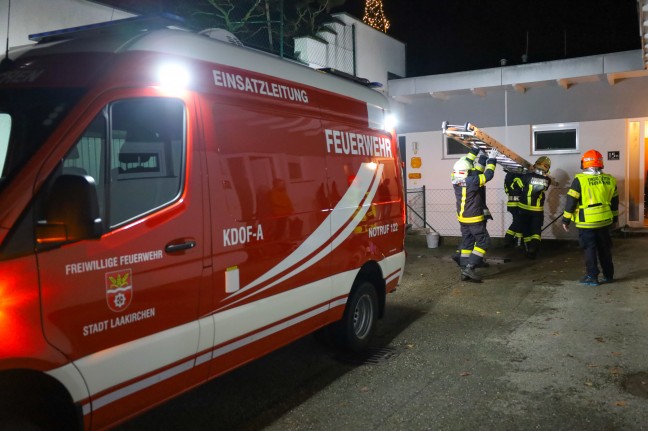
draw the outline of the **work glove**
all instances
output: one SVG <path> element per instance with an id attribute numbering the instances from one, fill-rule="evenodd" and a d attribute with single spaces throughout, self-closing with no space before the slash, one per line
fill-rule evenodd
<path id="1" fill-rule="evenodd" d="M 488 151 L 488 155 L 489 159 L 496 159 L 499 154 L 500 154 L 497 149 L 493 148 L 492 148 Z"/>
<path id="2" fill-rule="evenodd" d="M 487 208 L 483 210 L 483 213 L 486 221 L 491 220 L 493 220 L 493 218 L 489 210 Z"/>

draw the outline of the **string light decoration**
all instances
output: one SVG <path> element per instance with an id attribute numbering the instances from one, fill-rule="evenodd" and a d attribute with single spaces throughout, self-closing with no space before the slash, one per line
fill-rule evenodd
<path id="1" fill-rule="evenodd" d="M 386 17 L 384 13 L 382 0 L 366 0 L 365 5 L 365 12 L 363 18 L 363 22 L 367 24 L 376 29 L 386 33 L 390 26 L 390 22 Z"/>

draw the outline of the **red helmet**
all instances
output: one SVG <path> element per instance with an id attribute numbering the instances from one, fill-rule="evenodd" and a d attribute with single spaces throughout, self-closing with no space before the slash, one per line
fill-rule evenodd
<path id="1" fill-rule="evenodd" d="M 581 162 L 581 169 L 585 169 L 593 167 L 598 168 L 604 168 L 603 160 L 603 156 L 598 151 L 594 150 L 589 150 L 582 155 Z"/>

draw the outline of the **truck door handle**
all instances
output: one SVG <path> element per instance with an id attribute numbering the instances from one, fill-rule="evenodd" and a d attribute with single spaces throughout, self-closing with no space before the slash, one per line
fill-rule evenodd
<path id="1" fill-rule="evenodd" d="M 168 253 L 174 253 L 194 248 L 196 246 L 196 242 L 192 240 L 183 243 L 167 244 L 165 247 L 165 251 Z"/>

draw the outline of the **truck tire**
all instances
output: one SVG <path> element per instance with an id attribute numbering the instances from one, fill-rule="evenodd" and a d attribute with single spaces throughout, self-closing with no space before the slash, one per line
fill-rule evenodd
<path id="1" fill-rule="evenodd" d="M 366 349 L 375 331 L 378 317 L 378 300 L 376 291 L 374 287 L 370 282 L 362 281 L 353 289 L 349 297 L 342 319 L 338 322 L 334 324 L 333 330 L 335 342 L 341 349 L 352 352 L 358 352 Z"/>

